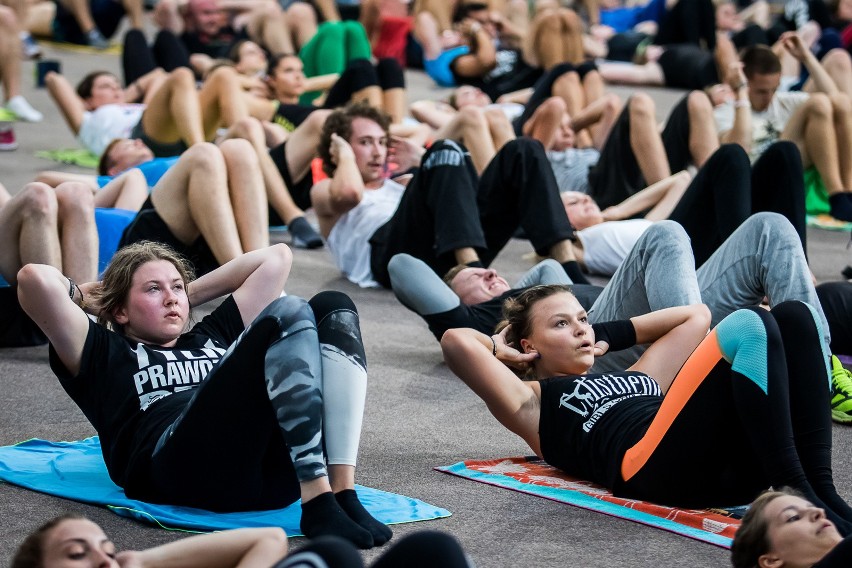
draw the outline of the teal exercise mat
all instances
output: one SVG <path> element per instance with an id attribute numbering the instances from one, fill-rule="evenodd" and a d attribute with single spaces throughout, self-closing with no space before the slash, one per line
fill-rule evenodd
<path id="1" fill-rule="evenodd" d="M 47 159 L 60 163 L 77 165 L 81 167 L 92 169 L 97 169 L 99 161 L 98 157 L 87 149 L 70 149 L 42 150 L 35 153 L 36 157 Z"/>
<path id="2" fill-rule="evenodd" d="M 79 441 L 60 442 L 32 439 L 13 446 L 0 447 L 0 480 L 36 491 L 88 504 L 104 506 L 120 516 L 129 517 L 167 529 L 195 532 L 222 530 L 244 527 L 261 527 L 274 526 L 283 528 L 289 536 L 302 536 L 299 527 L 301 509 L 299 500 L 284 509 L 264 511 L 229 513 L 216 513 L 194 508 L 154 504 L 128 499 L 122 490 L 110 480 L 102 456 L 98 436 Z M 375 518 L 386 524 L 397 524 L 428 520 L 450 516 L 450 512 L 417 499 L 358 485 L 356 489 L 360 501 Z"/>
<path id="3" fill-rule="evenodd" d="M 469 460 L 434 468 L 439 471 L 475 481 L 540 497 L 636 522 L 726 548 L 730 548 L 733 536 L 747 507 L 733 507 L 722 509 L 683 509 L 659 505 L 645 501 L 615 497 L 605 488 L 588 481 L 571 477 L 536 457 L 503 458 L 490 460 Z"/>

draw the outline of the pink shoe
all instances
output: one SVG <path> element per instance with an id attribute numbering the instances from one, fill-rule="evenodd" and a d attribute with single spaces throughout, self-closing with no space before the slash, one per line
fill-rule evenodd
<path id="1" fill-rule="evenodd" d="M 0 151 L 12 151 L 18 149 L 18 144 L 15 138 L 15 136 L 12 123 L 0 123 Z"/>

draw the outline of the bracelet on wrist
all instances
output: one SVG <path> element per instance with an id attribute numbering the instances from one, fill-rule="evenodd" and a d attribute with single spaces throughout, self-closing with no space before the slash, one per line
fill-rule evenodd
<path id="1" fill-rule="evenodd" d="M 490 337 L 492 344 L 492 355 L 496 357 L 497 353 L 497 345 L 495 340 L 493 336 Z"/>
<path id="2" fill-rule="evenodd" d="M 69 286 L 69 298 L 73 301 L 76 285 L 72 278 L 66 276 Z"/>
<path id="3" fill-rule="evenodd" d="M 734 107 L 735 109 L 744 108 L 750 108 L 750 101 L 748 100 L 742 100 L 738 99 L 734 101 Z"/>

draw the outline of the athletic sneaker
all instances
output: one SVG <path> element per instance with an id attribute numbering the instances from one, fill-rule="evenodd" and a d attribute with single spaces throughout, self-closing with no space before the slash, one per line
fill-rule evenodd
<path id="1" fill-rule="evenodd" d="M 36 42 L 32 35 L 27 32 L 21 32 L 21 42 L 22 54 L 25 59 L 39 59 L 42 55 L 42 51 L 40 46 Z"/>
<path id="2" fill-rule="evenodd" d="M 7 101 L 5 108 L 21 120 L 29 122 L 38 122 L 42 121 L 43 117 L 42 113 L 33 108 L 27 100 L 22 95 L 17 95 Z"/>
<path id="3" fill-rule="evenodd" d="M 12 123 L 0 123 L 0 151 L 12 151 L 18 149 L 18 144 L 16 141 Z"/>
<path id="4" fill-rule="evenodd" d="M 842 423 L 852 423 L 852 372 L 843 367 L 840 361 L 836 356 L 832 355 L 831 358 L 832 391 L 831 408 L 832 419 L 837 422 Z"/>
<path id="5" fill-rule="evenodd" d="M 96 28 L 95 28 L 86 33 L 86 40 L 88 45 L 96 49 L 102 50 L 106 49 L 110 47 L 110 43 L 108 39 L 104 37 L 100 31 Z"/>
<path id="6" fill-rule="evenodd" d="M 291 233 L 293 246 L 297 248 L 310 249 L 318 248 L 323 246 L 323 241 L 319 234 L 314 229 L 303 216 L 295 218 L 291 221 L 287 229 Z"/>

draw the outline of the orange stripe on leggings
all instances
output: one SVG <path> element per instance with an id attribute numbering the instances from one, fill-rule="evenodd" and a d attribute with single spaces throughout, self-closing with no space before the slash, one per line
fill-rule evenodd
<path id="1" fill-rule="evenodd" d="M 718 343 L 715 330 L 712 330 L 690 356 L 678 373 L 664 399 L 658 412 L 652 421 L 646 434 L 632 447 L 626 452 L 622 462 L 621 473 L 623 479 L 627 481 L 637 473 L 646 463 L 658 446 L 676 418 L 715 365 L 723 358 Z"/>

